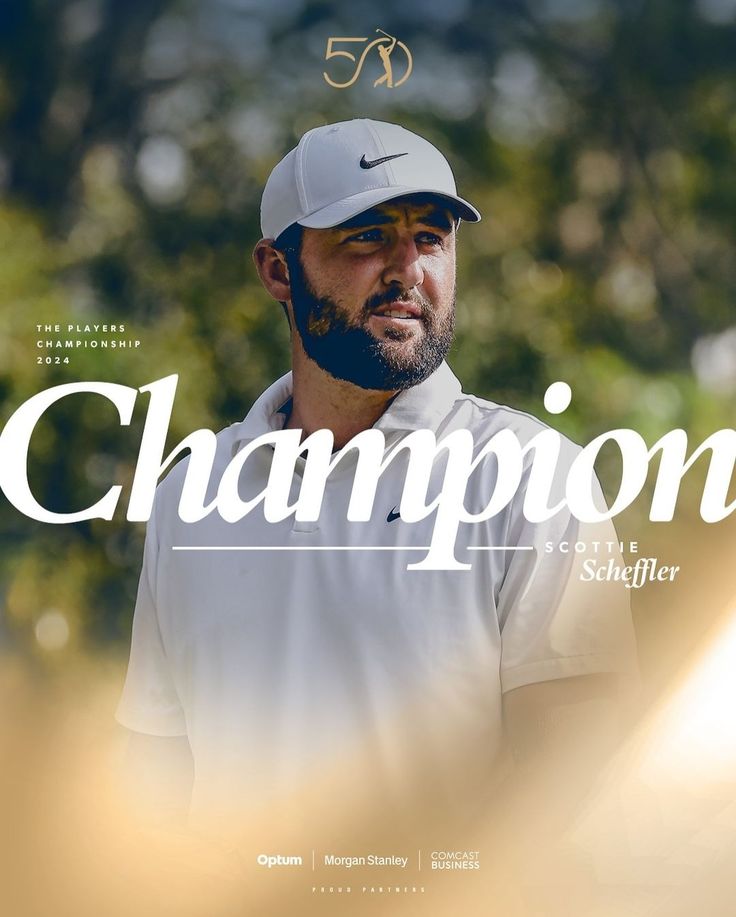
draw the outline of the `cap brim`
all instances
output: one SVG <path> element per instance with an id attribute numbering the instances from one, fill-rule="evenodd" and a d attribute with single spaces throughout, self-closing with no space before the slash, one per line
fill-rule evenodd
<path id="1" fill-rule="evenodd" d="M 301 226 L 319 229 L 332 228 L 375 206 L 395 198 L 416 194 L 429 194 L 447 203 L 448 209 L 467 222 L 477 222 L 481 220 L 481 213 L 467 201 L 455 195 L 439 192 L 433 188 L 394 186 L 389 188 L 384 187 L 363 191 L 320 209 L 297 221 Z"/>

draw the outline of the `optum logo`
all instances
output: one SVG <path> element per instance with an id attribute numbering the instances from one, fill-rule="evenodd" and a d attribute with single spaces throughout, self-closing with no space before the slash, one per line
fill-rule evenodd
<path id="1" fill-rule="evenodd" d="M 262 866 L 266 866 L 269 868 L 276 866 L 301 866 L 303 862 L 301 856 L 289 856 L 260 854 L 257 858 L 257 863 Z"/>

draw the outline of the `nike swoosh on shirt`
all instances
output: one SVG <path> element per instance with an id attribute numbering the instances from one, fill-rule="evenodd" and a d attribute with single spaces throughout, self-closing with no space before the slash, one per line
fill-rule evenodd
<path id="1" fill-rule="evenodd" d="M 399 518 L 400 518 L 400 513 L 396 510 L 399 508 L 395 507 L 390 511 L 387 517 L 387 522 L 391 522 Z"/>
<path id="2" fill-rule="evenodd" d="M 387 161 L 408 155 L 408 153 L 404 153 L 388 155 L 374 160 L 367 160 L 364 153 L 359 163 L 359 164 L 362 169 L 371 169 Z"/>

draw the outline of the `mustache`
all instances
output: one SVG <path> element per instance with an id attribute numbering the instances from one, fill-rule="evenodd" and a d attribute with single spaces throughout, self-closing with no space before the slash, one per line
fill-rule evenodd
<path id="1" fill-rule="evenodd" d="M 410 303 L 421 309 L 422 318 L 426 318 L 430 316 L 432 309 L 430 302 L 415 292 L 413 293 L 407 290 L 390 289 L 384 292 L 375 294 L 366 301 L 363 308 L 364 317 L 369 317 L 372 312 L 384 305 L 391 303 Z"/>

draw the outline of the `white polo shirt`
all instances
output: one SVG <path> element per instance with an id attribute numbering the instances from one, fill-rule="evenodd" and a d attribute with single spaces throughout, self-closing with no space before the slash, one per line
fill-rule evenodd
<path id="1" fill-rule="evenodd" d="M 130 730 L 162 736 L 188 735 L 195 762 L 194 808 L 225 807 L 241 795 L 278 793 L 358 748 L 375 757 L 375 769 L 397 780 L 439 762 L 451 747 L 462 759 L 463 742 L 474 767 L 489 770 L 502 739 L 501 694 L 527 684 L 563 677 L 631 670 L 634 652 L 627 590 L 620 583 L 580 582 L 582 555 L 557 551 L 561 542 L 616 540 L 611 523 L 584 531 L 566 510 L 540 526 L 528 523 L 521 512 L 525 481 L 508 508 L 486 522 L 460 526 L 456 558 L 473 564 L 470 571 L 407 571 L 407 564 L 425 556 L 410 548 L 430 544 L 434 517 L 410 525 L 394 515 L 402 494 L 406 462 L 398 457 L 381 476 L 370 522 L 345 520 L 355 465 L 345 458 L 329 477 L 318 523 L 266 522 L 261 504 L 237 523 L 227 523 L 215 512 L 196 524 L 183 524 L 176 513 L 187 461 L 180 462 L 159 486 L 147 533 L 143 567 L 134 617 L 130 663 L 117 717 Z M 534 417 L 466 394 L 445 363 L 427 381 L 398 395 L 376 424 L 390 448 L 411 430 L 431 429 L 438 438 L 460 427 L 471 431 L 477 446 L 507 427 L 514 431 L 522 444 L 546 427 Z M 213 496 L 225 466 L 244 444 L 285 424 L 280 409 L 292 394 L 291 374 L 285 375 L 259 398 L 245 419 L 220 432 L 208 499 Z M 247 458 L 240 479 L 241 498 L 257 495 L 266 484 L 271 453 L 266 446 Z M 465 505 L 476 512 L 487 504 L 496 474 L 493 458 L 472 476 Z M 172 546 L 267 546 L 302 550 L 181 552 Z M 564 438 L 556 490 L 563 494 L 566 470 L 579 448 Z M 470 547 L 511 547 L 530 546 L 532 551 L 468 551 Z M 303 550 L 339 546 L 366 547 L 366 551 Z M 395 551 L 369 550 L 378 546 L 402 548 Z"/>

